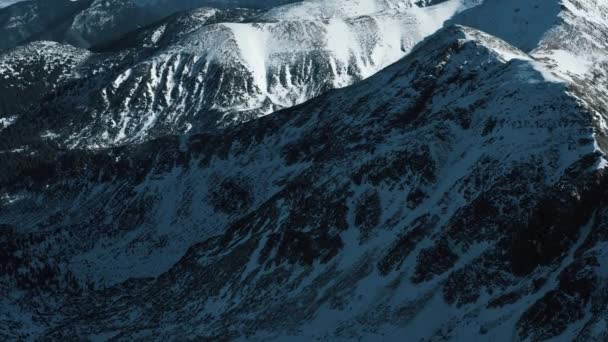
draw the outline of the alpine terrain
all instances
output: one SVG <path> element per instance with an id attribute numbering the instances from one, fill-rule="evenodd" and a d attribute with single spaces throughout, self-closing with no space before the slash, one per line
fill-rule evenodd
<path id="1" fill-rule="evenodd" d="M 140 0 L 28 0 L 0 9 L 0 340 L 185 341 L 608 341 L 608 0 L 310 0 L 294 1 L 210 0 L 190 1 Z"/>

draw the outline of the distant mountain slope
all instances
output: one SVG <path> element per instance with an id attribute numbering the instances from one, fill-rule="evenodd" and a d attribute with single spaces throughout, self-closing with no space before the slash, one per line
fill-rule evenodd
<path id="1" fill-rule="evenodd" d="M 0 51 L 22 44 L 37 40 L 51 40 L 86 48 L 114 39 L 130 31 L 153 23 L 177 12 L 204 6 L 225 8 L 254 6 L 261 7 L 286 3 L 291 1 L 285 0 L 258 2 L 253 1 L 193 0 L 173 0 L 169 1 L 161 0 L 77 0 L 29 0 L 18 2 L 13 6 L 5 8 L 0 1 Z"/>
<path id="2" fill-rule="evenodd" d="M 357 16 L 339 16 L 316 20 L 279 19 L 278 12 L 273 12 L 271 21 L 268 12 L 208 9 L 204 8 L 176 16 L 102 47 L 96 50 L 106 53 L 112 51 L 112 55 L 99 55 L 88 64 L 88 70 L 106 69 L 111 64 L 111 70 L 82 77 L 87 79 L 98 78 L 94 88 L 88 81 L 83 89 L 79 79 L 63 93 L 61 89 L 54 94 L 54 101 L 46 103 L 42 113 L 35 112 L 31 115 L 48 117 L 49 126 L 44 128 L 57 134 L 59 142 L 74 146 L 105 146 L 145 140 L 167 134 L 205 131 L 240 123 L 280 109 L 296 105 L 332 89 L 346 86 L 370 76 L 408 53 L 415 44 L 441 27 L 444 21 L 465 8 L 461 0 L 453 0 L 422 8 L 411 4 L 396 11 L 379 6 L 380 11 L 362 15 L 363 11 L 357 12 Z M 348 2 L 334 0 L 337 8 L 348 8 Z M 28 126 L 23 131 L 39 133 Z M 49 113 L 60 113 L 60 117 L 49 117 Z M 24 119 L 24 125 L 29 125 L 31 119 Z M 19 122 L 14 125 L 15 130 L 21 126 Z M 288 12 L 297 7 L 289 6 Z"/>
<path id="3" fill-rule="evenodd" d="M 422 1 L 406 0 L 353 0 L 349 1 L 339 0 L 308 0 L 293 3 L 289 5 L 272 8 L 266 13 L 262 17 L 268 20 L 306 20 L 325 19 L 338 17 L 341 18 L 349 18 L 390 10 L 400 10 L 407 9 L 418 6 L 425 7 L 430 4 Z M 440 1 L 435 1 L 434 4 L 445 2 L 445 0 Z"/>
<path id="4" fill-rule="evenodd" d="M 0 8 L 6 7 L 18 2 L 22 1 L 24 0 L 0 0 Z"/>
<path id="5" fill-rule="evenodd" d="M 159 12 L 163 11 L 165 15 L 175 12 L 187 10 L 202 7 L 209 7 L 225 9 L 226 8 L 253 8 L 257 9 L 270 8 L 291 3 L 298 2 L 304 0 L 133 0 L 139 5 Z"/>
<path id="6" fill-rule="evenodd" d="M 30 41 L 40 39 L 48 39 L 55 40 L 61 37 L 64 31 L 70 24 L 74 16 L 89 6 L 94 0 L 73 1 L 67 0 L 36 0 L 34 1 L 24 1 L 0 10 L 0 50 L 5 50 Z"/>

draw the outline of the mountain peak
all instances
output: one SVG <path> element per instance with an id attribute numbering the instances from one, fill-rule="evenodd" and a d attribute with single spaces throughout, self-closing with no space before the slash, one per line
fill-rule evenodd
<path id="1" fill-rule="evenodd" d="M 540 42 L 551 28 L 559 23 L 559 15 L 562 9 L 560 0 L 533 0 L 529 1 L 521 0 L 510 1 L 494 0 L 485 0 L 478 5 L 448 21 L 448 24 L 455 23 L 477 28 L 483 31 L 506 41 L 524 51 L 529 52 L 536 48 Z"/>
<path id="2" fill-rule="evenodd" d="M 593 66 L 599 59 L 603 59 L 604 53 L 608 47 L 608 4 L 603 1 L 585 0 L 576 1 L 570 0 L 559 1 L 525 0 L 510 1 L 486 0 L 477 6 L 462 12 L 450 20 L 446 24 L 457 23 L 476 28 L 502 39 L 524 51 L 540 59 L 545 59 L 552 62 L 557 71 L 569 76 L 581 78 L 593 71 Z M 593 39 L 582 39 L 572 38 L 586 36 Z"/>

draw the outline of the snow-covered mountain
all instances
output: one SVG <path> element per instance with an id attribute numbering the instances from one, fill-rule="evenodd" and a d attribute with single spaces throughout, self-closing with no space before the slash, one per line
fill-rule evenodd
<path id="1" fill-rule="evenodd" d="M 175 13 L 202 7 L 208 7 L 225 9 L 230 8 L 253 8 L 262 9 L 295 2 L 299 0 L 143 0 L 0 0 L 0 36 L 4 37 L 0 43 L 0 51 L 28 42 L 42 39 L 68 43 L 75 46 L 87 48 L 116 38 L 130 31 L 140 27 L 144 27 Z"/>
<path id="2" fill-rule="evenodd" d="M 87 7 L 93 0 L 74 1 L 66 0 L 37 0 L 35 1 L 26 1 L 18 2 L 11 6 L 0 9 L 0 47 L 0 51 L 5 50 L 30 41 L 43 39 L 56 40 L 61 38 L 64 31 L 70 25 L 72 18 Z"/>
<path id="3" fill-rule="evenodd" d="M 604 1 L 588 0 L 540 1 L 509 1 L 487 0 L 481 5 L 454 18 L 451 22 L 477 28 L 498 37 L 527 52 L 537 59 L 544 60 L 556 65 L 557 70 L 572 77 L 583 77 L 591 71 L 595 64 L 605 62 L 608 49 L 608 39 L 605 34 L 608 29 L 608 3 Z M 491 13 L 504 13 L 497 18 Z"/>
<path id="4" fill-rule="evenodd" d="M 45 41 L 21 46 L 0 56 L 0 90 L 16 89 L 0 100 L 7 115 L 0 121 L 0 208 L 0 338 L 4 340 L 122 340 L 535 341 L 605 341 L 608 337 L 608 180 L 607 176 L 608 24 L 605 1 L 579 0 L 511 1 L 488 0 L 469 2 L 372 2 L 355 2 L 343 12 L 336 2 L 304 2 L 269 9 L 200 9 L 179 14 L 87 51 Z M 193 126 L 219 107 L 215 122 L 248 112 L 234 103 L 258 104 L 266 96 L 271 113 L 213 131 Z M 180 108 L 205 108 L 205 115 L 187 117 L 192 127 L 181 127 Z M 283 99 L 321 83 L 325 88 L 283 105 Z M 8 101 L 20 93 L 32 98 Z"/>
<path id="5" fill-rule="evenodd" d="M 166 14 L 169 13 L 193 9 L 203 7 L 208 7 L 224 9 L 227 8 L 253 8 L 260 9 L 273 7 L 301 1 L 304 0 L 134 0 L 137 5 L 144 7 L 149 8 L 157 12 Z"/>
<path id="6" fill-rule="evenodd" d="M 415 44 L 441 27 L 442 23 L 467 7 L 461 0 L 452 0 L 426 7 L 400 2 L 392 3 L 365 1 L 357 2 L 334 0 L 326 3 L 327 11 L 317 0 L 284 6 L 263 12 L 204 8 L 173 17 L 138 32 L 128 46 L 136 48 L 116 50 L 124 45 L 124 38 L 113 44 L 105 44 L 101 50 L 107 58 L 92 58 L 86 69 L 95 70 L 112 65 L 112 72 L 103 72 L 94 88 L 70 89 L 66 96 L 57 92 L 54 104 L 46 104 L 42 110 L 64 111 L 66 107 L 75 108 L 52 127 L 45 127 L 71 146 L 105 146 L 145 140 L 171 133 L 199 132 L 235 124 L 304 102 L 329 90 L 346 86 L 366 78 L 407 54 Z M 77 88 L 81 81 L 96 76 L 84 73 L 73 82 Z M 293 13 L 305 11 L 314 16 L 296 20 Z M 74 99 L 74 92 L 81 93 L 80 99 Z M 312 5 L 317 11 L 308 10 Z"/>

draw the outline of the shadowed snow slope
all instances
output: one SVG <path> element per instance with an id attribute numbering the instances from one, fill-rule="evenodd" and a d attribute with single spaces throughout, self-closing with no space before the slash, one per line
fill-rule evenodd
<path id="1" fill-rule="evenodd" d="M 60 35 L 65 28 L 70 25 L 71 19 L 79 12 L 87 8 L 88 5 L 92 3 L 92 0 L 85 0 L 76 2 L 68 0 L 38 0 L 36 1 L 26 1 L 20 2 L 8 7 L 0 9 L 0 47 L 0 51 L 34 40 L 53 38 Z"/>
<path id="2" fill-rule="evenodd" d="M 2 52 L 0 61 L 0 340 L 61 340 L 434 341 L 608 341 L 608 123 L 607 2 L 602 0 L 456 1 L 309 0 L 269 9 L 201 8 L 177 14 L 85 50 L 54 42 L 36 41 Z M 62 28 L 85 40 L 103 31 L 104 5 L 97 0 L 78 13 L 79 20 L 60 21 Z M 0 23 L 54 21 L 57 17 L 29 18 L 18 4 L 0 13 Z M 130 4 L 107 1 L 125 9 Z"/>
<path id="3" fill-rule="evenodd" d="M 562 72 L 581 77 L 590 71 L 594 63 L 606 61 L 606 51 L 608 51 L 608 2 L 593 0 L 552 0 L 548 1 L 540 0 L 525 1 L 521 0 L 510 1 L 486 0 L 479 6 L 470 9 L 460 14 L 448 22 L 448 24 L 457 23 L 476 28 L 500 38 L 538 58 L 546 58 L 551 60 Z M 495 13 L 502 13 L 498 17 Z"/>
<path id="4" fill-rule="evenodd" d="M 578 89 L 524 52 L 495 37 L 464 27 L 449 27 L 426 39 L 411 55 L 356 85 L 330 92 L 304 104 L 220 132 L 184 137 L 167 137 L 137 145 L 93 151 L 47 149 L 5 154 L 2 169 L 0 221 L 4 223 L 2 250 L 9 261 L 3 265 L 2 288 L 37 289 L 40 295 L 25 298 L 18 291 L 2 299 L 5 337 L 94 339 L 104 335 L 120 340 L 147 339 L 234 339 L 371 340 L 434 339 L 510 341 L 514 338 L 537 340 L 548 338 L 602 340 L 608 277 L 606 258 L 606 163 L 599 145 L 603 131 L 593 109 L 580 100 Z"/>

